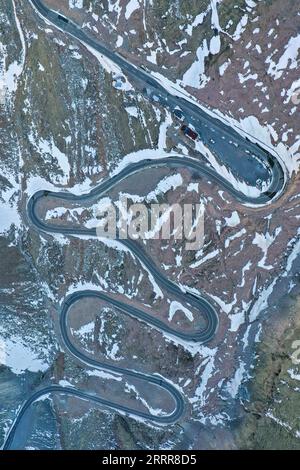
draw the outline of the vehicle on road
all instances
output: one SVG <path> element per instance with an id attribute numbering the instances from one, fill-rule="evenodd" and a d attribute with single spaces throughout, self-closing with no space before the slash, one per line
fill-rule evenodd
<path id="1" fill-rule="evenodd" d="M 58 15 L 58 19 L 66 23 L 69 23 L 69 20 L 63 16 L 59 14 Z"/>
<path id="2" fill-rule="evenodd" d="M 179 107 L 176 107 L 174 110 L 174 114 L 177 118 L 178 119 L 183 122 L 185 119 L 185 117 L 182 111 Z"/>
<path id="3" fill-rule="evenodd" d="M 195 141 L 198 139 L 199 135 L 193 130 L 188 126 L 186 125 L 182 125 L 181 128 L 181 130 L 184 134 L 185 135 L 192 140 Z"/>

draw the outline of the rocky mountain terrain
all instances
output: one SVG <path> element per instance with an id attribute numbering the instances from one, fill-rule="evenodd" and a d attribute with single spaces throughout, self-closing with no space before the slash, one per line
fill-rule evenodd
<path id="1" fill-rule="evenodd" d="M 219 316 L 219 329 L 213 340 L 206 345 L 193 345 L 175 340 L 101 302 L 87 303 L 83 300 L 76 306 L 69 324 L 74 343 L 91 357 L 143 372 L 160 374 L 180 389 L 185 397 L 185 414 L 177 424 L 163 428 L 97 407 L 88 402 L 56 393 L 33 404 L 13 445 L 18 448 L 109 449 L 300 448 L 299 385 L 299 238 L 300 198 L 298 165 L 300 140 L 299 107 L 300 10 L 297 2 L 273 0 L 203 0 L 199 1 L 157 0 L 44 0 L 45 5 L 73 19 L 88 32 L 136 65 L 145 67 L 166 84 L 185 90 L 201 103 L 271 147 L 277 153 L 286 172 L 287 183 L 284 194 L 271 205 L 255 208 L 240 204 L 216 183 L 202 178 L 185 168 L 148 169 L 127 179 L 94 205 L 66 204 L 54 199 L 38 208 L 44 220 L 64 226 L 92 227 L 98 205 L 109 199 L 116 202 L 124 194 L 132 201 L 202 203 L 205 208 L 205 238 L 202 250 L 186 252 L 183 241 L 147 241 L 143 248 L 170 279 L 211 297 Z M 175 326 L 191 328 L 190 316 L 200 324 L 204 319 L 176 304 L 176 299 L 163 292 L 136 258 L 116 245 L 90 237 L 70 237 L 38 233 L 29 221 L 26 208 L 29 198 L 40 189 L 65 190 L 82 195 L 123 166 L 148 154 L 192 156 L 203 162 L 208 161 L 224 174 L 224 169 L 204 152 L 200 144 L 192 144 L 180 134 L 178 121 L 160 105 L 145 98 L 126 77 L 119 87 L 112 63 L 90 52 L 80 43 L 41 20 L 27 0 L 0 0 L 0 140 L 1 144 L 0 177 L 0 437 L 1 446 L 23 399 L 41 387 L 53 383 L 89 390 L 103 397 L 118 396 L 120 403 L 130 403 L 133 408 L 146 407 L 155 411 L 171 404 L 140 385 L 84 366 L 64 350 L 59 332 L 59 311 L 66 296 L 85 287 L 107 291 Z"/>

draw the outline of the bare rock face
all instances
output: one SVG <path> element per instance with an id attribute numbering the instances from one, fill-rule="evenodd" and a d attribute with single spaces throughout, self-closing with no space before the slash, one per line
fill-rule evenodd
<path id="1" fill-rule="evenodd" d="M 60 1 L 44 0 L 44 4 L 76 22 L 89 34 L 131 62 L 155 73 L 165 85 L 183 90 L 243 132 L 247 132 L 276 151 L 285 170 L 287 183 L 284 194 L 272 204 L 256 208 L 239 203 L 217 183 L 205 179 L 183 166 L 187 155 L 212 166 L 213 162 L 203 148 L 183 137 L 178 120 L 154 100 L 147 100 L 137 80 L 130 80 L 109 61 L 87 49 L 83 44 L 43 21 L 28 1 L 0 1 L 0 25 L 4 32 L 0 41 L 0 84 L 5 83 L 0 106 L 0 262 L 0 444 L 4 443 L 7 432 L 15 418 L 20 403 L 38 389 L 54 383 L 92 393 L 138 410 L 171 411 L 171 399 L 152 386 L 88 367 L 64 348 L 59 325 L 61 306 L 68 295 L 83 288 L 104 291 L 177 329 L 189 330 L 202 327 L 205 319 L 196 311 L 187 311 L 174 295 L 162 291 L 144 265 L 126 249 L 93 237 L 40 233 L 29 221 L 26 205 L 36 190 L 68 191 L 82 196 L 119 169 L 154 151 L 161 156 L 176 154 L 182 156 L 182 168 L 150 168 L 132 175 L 100 197 L 87 202 L 64 201 L 54 197 L 43 200 L 38 207 L 39 216 L 51 226 L 89 228 L 97 221 L 97 208 L 108 199 L 115 203 L 125 194 L 130 202 L 200 204 L 205 206 L 205 237 L 202 249 L 187 252 L 183 240 L 149 240 L 139 243 L 169 280 L 210 298 L 220 318 L 217 334 L 207 345 L 191 344 L 172 338 L 103 301 L 84 298 L 74 305 L 67 325 L 73 344 L 89 358 L 148 374 L 158 374 L 174 384 L 184 396 L 185 412 L 177 424 L 163 427 L 122 415 L 78 398 L 55 393 L 33 404 L 14 441 L 13 448 L 122 449 L 299 448 L 300 422 L 294 411 L 299 407 L 299 288 L 298 275 L 300 203 L 298 166 L 300 137 L 299 114 L 299 7 L 295 1 L 209 0 L 184 2 L 157 0 Z M 228 169 L 218 166 L 217 171 L 228 176 Z"/>
<path id="2" fill-rule="evenodd" d="M 299 283 L 297 278 L 295 295 L 284 296 L 280 300 L 278 305 L 274 306 L 270 313 L 270 317 L 265 320 L 261 341 L 257 349 L 256 366 L 253 372 L 253 380 L 249 383 L 250 399 L 243 403 L 244 409 L 241 413 L 241 418 L 235 432 L 237 447 L 251 449 L 299 449 L 299 416 L 293 411 L 297 408 L 299 401 L 299 339 L 300 335 L 299 322 Z"/>

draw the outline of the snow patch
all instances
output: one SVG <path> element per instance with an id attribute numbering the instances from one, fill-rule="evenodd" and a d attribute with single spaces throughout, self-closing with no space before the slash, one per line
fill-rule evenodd
<path id="1" fill-rule="evenodd" d="M 194 320 L 194 317 L 191 311 L 183 306 L 180 302 L 176 301 L 172 301 L 169 308 L 169 313 L 168 320 L 171 322 L 173 319 L 175 314 L 179 311 L 184 313 L 187 319 L 191 322 L 195 321 Z"/>
<path id="2" fill-rule="evenodd" d="M 125 15 L 125 19 L 127 20 L 130 18 L 134 11 L 135 11 L 140 8 L 140 4 L 139 4 L 138 0 L 129 0 L 128 4 L 126 6 Z"/>
<path id="3" fill-rule="evenodd" d="M 72 9 L 76 8 L 81 9 L 83 8 L 83 0 L 69 0 L 69 8 Z"/>

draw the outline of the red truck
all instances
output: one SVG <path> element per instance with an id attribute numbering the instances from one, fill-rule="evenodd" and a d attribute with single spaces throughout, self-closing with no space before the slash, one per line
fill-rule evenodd
<path id="1" fill-rule="evenodd" d="M 188 137 L 194 141 L 198 138 L 198 134 L 194 131 L 188 126 L 186 125 L 182 125 L 181 127 L 181 131 Z"/>

